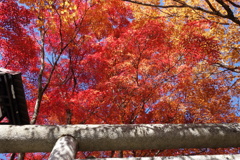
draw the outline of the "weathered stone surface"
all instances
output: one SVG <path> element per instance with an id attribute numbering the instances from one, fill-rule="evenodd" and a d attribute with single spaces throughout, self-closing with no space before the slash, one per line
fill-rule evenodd
<path id="1" fill-rule="evenodd" d="M 57 126 L 25 125 L 21 126 L 7 125 L 2 125 L 0 128 L 0 153 L 29 152 L 50 152 L 52 149 L 58 138 L 64 135 L 71 135 L 78 141 L 78 150 L 85 151 L 95 151 L 118 150 L 130 150 L 153 149 L 162 149 L 185 148 L 206 148 L 235 147 L 240 147 L 240 124 L 135 124 L 131 125 L 71 125 Z"/>

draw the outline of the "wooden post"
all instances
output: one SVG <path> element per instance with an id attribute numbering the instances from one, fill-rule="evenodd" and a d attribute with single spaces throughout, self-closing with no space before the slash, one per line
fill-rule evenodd
<path id="1" fill-rule="evenodd" d="M 49 157 L 49 160 L 73 160 L 75 157 L 77 150 L 77 142 L 74 137 L 67 135 L 65 136 L 63 136 L 58 139 Z"/>

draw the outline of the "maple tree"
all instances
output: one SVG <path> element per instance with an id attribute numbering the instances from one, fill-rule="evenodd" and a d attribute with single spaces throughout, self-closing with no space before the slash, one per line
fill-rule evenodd
<path id="1" fill-rule="evenodd" d="M 136 17 L 140 18 L 149 18 L 164 17 L 168 20 L 176 24 L 177 26 L 182 24 L 187 21 L 196 20 L 206 20 L 210 22 L 215 25 L 208 29 L 208 32 L 204 33 L 205 36 L 210 36 L 214 35 L 215 39 L 219 41 L 220 47 L 220 59 L 214 65 L 222 69 L 219 70 L 226 72 L 225 79 L 229 85 L 230 83 L 229 91 L 232 92 L 232 96 L 239 97 L 239 91 L 236 94 L 236 90 L 239 90 L 239 76 L 240 71 L 239 60 L 240 60 L 239 55 L 240 50 L 239 49 L 239 44 L 240 38 L 239 31 L 240 23 L 239 16 L 240 5 L 237 0 L 192 0 L 188 1 L 180 0 L 163 0 L 159 1 L 155 0 L 147 1 L 149 0 L 122 0 L 130 3 L 135 12 Z M 151 12 L 148 11 L 151 10 Z"/>
<path id="2" fill-rule="evenodd" d="M 190 17 L 174 16 L 166 17 L 161 10 L 150 7 L 142 7 L 119 0 L 100 1 L 96 0 L 89 1 L 77 0 L 33 0 L 0 0 L 0 25 L 0 47 L 1 59 L 0 66 L 22 72 L 31 119 L 31 124 L 95 124 L 102 123 L 113 124 L 156 123 L 225 123 L 238 122 L 240 118 L 236 117 L 236 110 L 231 98 L 240 94 L 237 88 L 238 75 L 233 75 L 232 71 L 239 72 L 235 66 L 239 61 L 238 50 L 231 47 L 232 44 L 237 45 L 237 34 L 235 24 L 231 23 L 226 37 L 223 40 L 221 33 L 226 29 L 219 23 L 225 19 L 221 19 L 216 23 L 211 19 L 201 18 L 206 14 L 187 14 Z M 188 154 L 236 153 L 238 149 L 174 149 L 176 150 L 132 151 L 92 152 L 77 153 L 80 158 L 89 155 L 110 157 L 125 156 L 150 156 Z M 168 8 L 167 12 L 173 15 L 179 13 L 173 8 Z M 184 7 L 180 13 L 184 15 L 191 11 Z M 229 60 L 232 65 L 226 65 L 218 62 Z M 38 158 L 46 155 L 36 154 Z M 221 68 L 225 68 L 228 72 L 223 72 Z M 222 50 L 227 48 L 229 52 Z M 235 80 L 235 85 L 231 82 Z"/>
<path id="3" fill-rule="evenodd" d="M 135 10 L 137 10 L 139 15 L 138 17 L 143 17 L 141 16 L 147 17 L 162 16 L 167 18 L 176 23 L 195 19 L 196 20 L 203 19 L 208 20 L 215 24 L 215 26 L 209 30 L 208 34 L 214 34 L 216 38 L 223 43 L 221 51 L 225 53 L 225 56 L 222 57 L 223 59 L 228 65 L 224 64 L 219 64 L 219 66 L 232 71 L 239 73 L 239 69 L 235 64 L 239 62 L 239 29 L 240 22 L 239 17 L 239 11 L 240 5 L 238 1 L 226 0 L 227 1 L 219 0 L 209 0 L 189 1 L 173 0 L 153 1 L 141 0 L 137 1 L 129 0 L 123 0 L 138 5 L 134 5 Z M 158 11 L 156 11 L 149 14 L 139 6 L 157 7 L 154 9 Z M 233 64 L 228 64 L 227 61 L 230 58 L 232 58 Z"/>

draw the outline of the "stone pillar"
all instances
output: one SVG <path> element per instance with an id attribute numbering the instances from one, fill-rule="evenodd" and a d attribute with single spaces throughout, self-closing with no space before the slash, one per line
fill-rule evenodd
<path id="1" fill-rule="evenodd" d="M 58 139 L 49 157 L 49 160 L 70 160 L 74 159 L 77 151 L 77 142 L 75 138 L 71 136 L 67 135 L 65 136 L 63 136 Z"/>

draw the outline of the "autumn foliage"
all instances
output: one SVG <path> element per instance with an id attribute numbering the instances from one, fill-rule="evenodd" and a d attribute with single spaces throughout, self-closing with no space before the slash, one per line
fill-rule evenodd
<path id="1" fill-rule="evenodd" d="M 227 58 L 230 62 L 232 58 L 235 66 L 238 62 L 231 56 L 227 56 L 222 49 L 225 39 L 221 39 L 217 33 L 220 25 L 211 19 L 197 18 L 192 17 L 188 19 L 179 17 L 169 18 L 163 15 L 161 11 L 155 8 L 137 5 L 119 0 L 70 0 L 22 0 L 18 1 L 12 0 L 0 0 L 0 66 L 22 72 L 28 104 L 32 124 L 100 124 L 173 123 L 230 123 L 239 121 L 234 99 L 239 96 L 239 92 L 237 75 L 216 65 Z M 81 159 L 90 154 L 100 157 L 135 156 L 155 156 L 160 155 L 197 154 L 235 153 L 238 149 L 180 149 L 182 150 L 146 151 L 139 151 L 85 152 L 78 155 Z M 42 157 L 42 153 L 34 156 Z M 234 50 L 230 55 L 235 55 Z"/>

